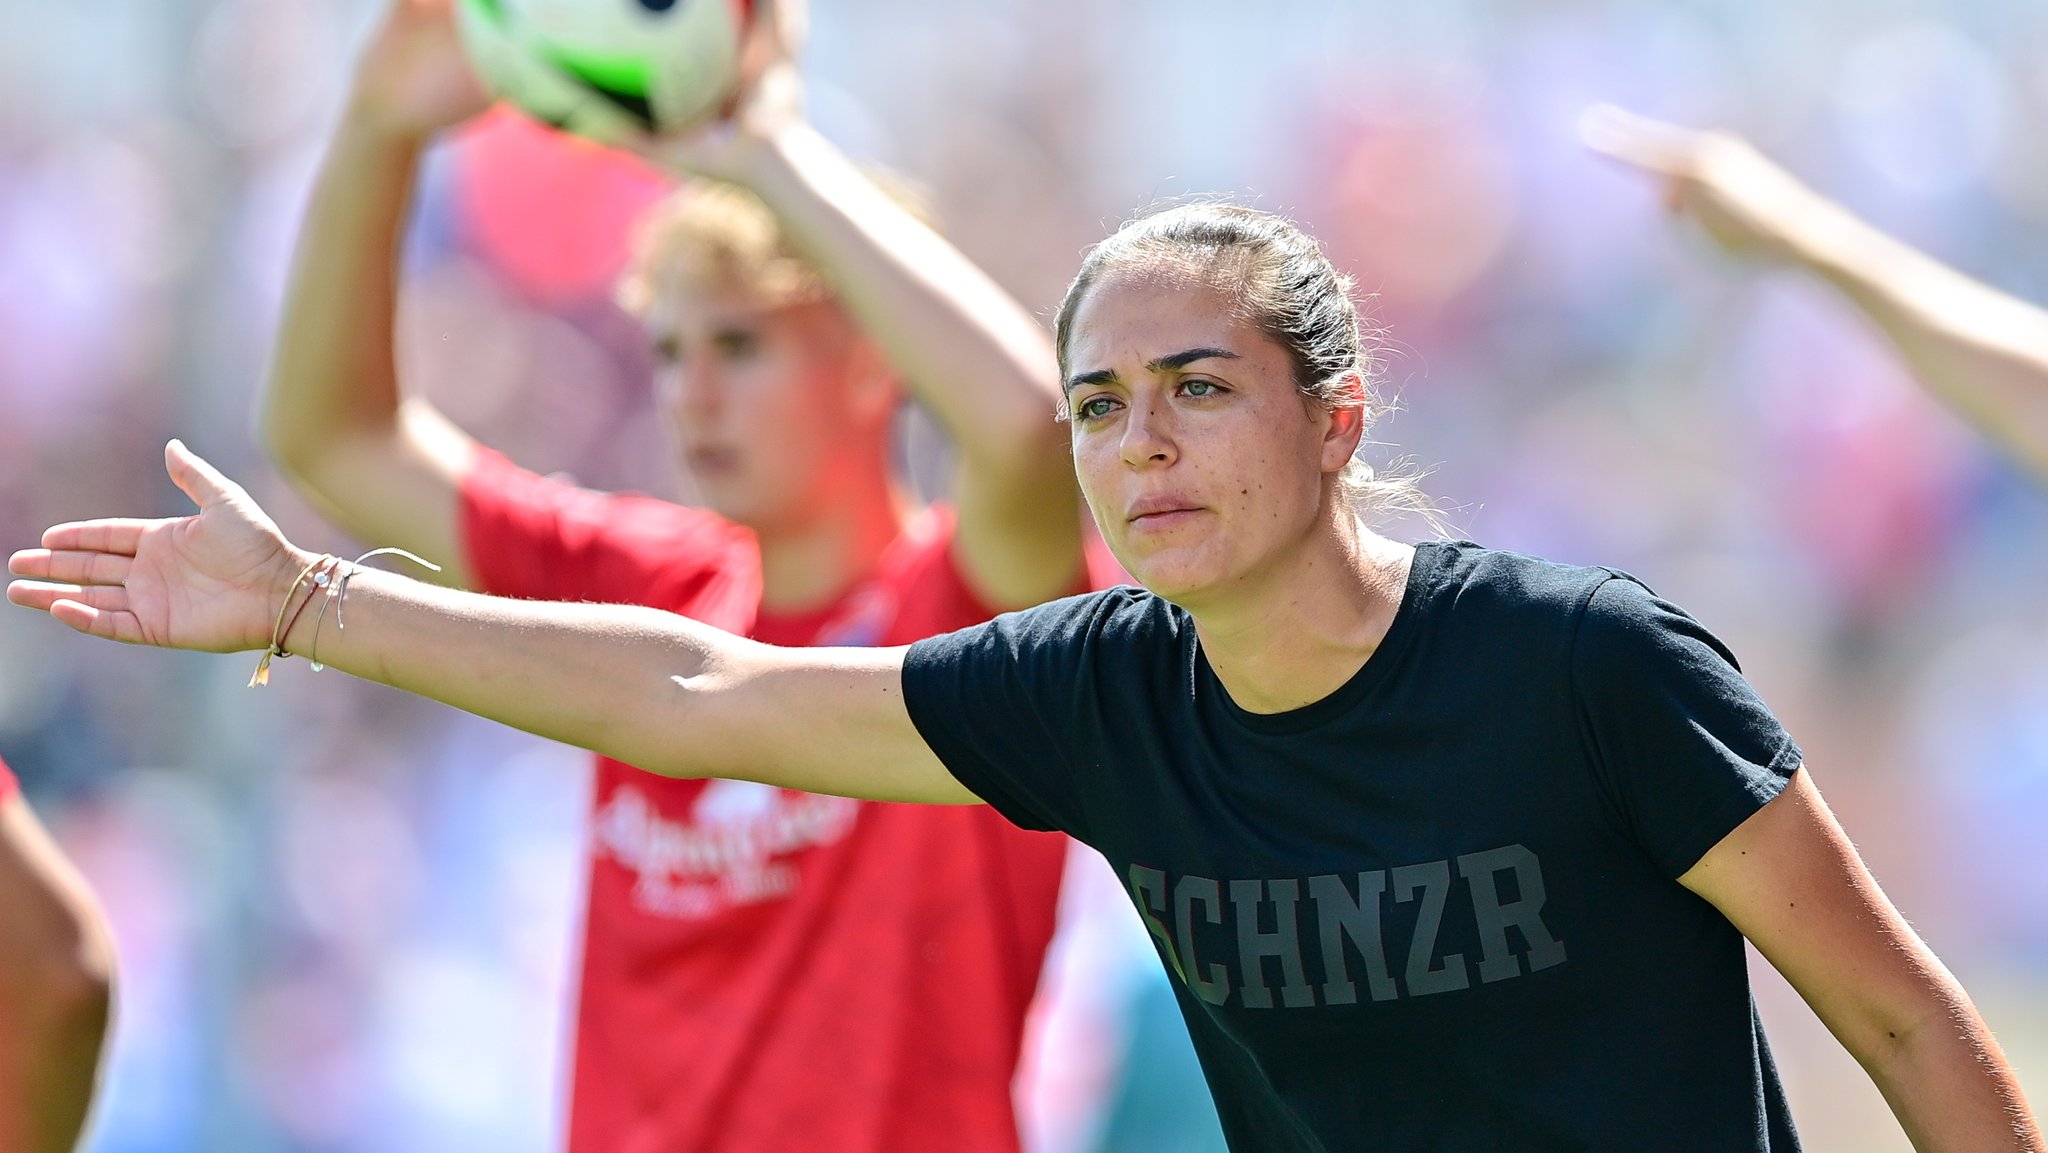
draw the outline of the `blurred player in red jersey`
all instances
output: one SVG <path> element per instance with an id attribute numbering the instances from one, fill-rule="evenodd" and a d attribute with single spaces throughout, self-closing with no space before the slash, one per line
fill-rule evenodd
<path id="1" fill-rule="evenodd" d="M 1587 112 L 1581 131 L 1590 147 L 1660 179 L 1672 209 L 1695 220 L 1723 249 L 1805 271 L 1826 280 L 1885 333 L 1926 388 L 2023 466 L 2048 479 L 2048 310 L 2000 292 L 1933 259 L 1867 223 L 1811 189 L 1738 136 L 1724 132 L 1697 132 L 1601 106 Z"/>
<path id="2" fill-rule="evenodd" d="M 98 1074 L 100 1054 L 110 1019 L 114 963 L 110 937 L 99 911 L 85 885 L 28 808 L 8 767 L 0 762 L 0 1149 L 39 1153 L 63 1153 L 73 1149 L 84 1127 Z"/>
<path id="3" fill-rule="evenodd" d="M 620 298 L 643 317 L 658 357 L 658 403 L 706 509 L 584 490 L 527 471 L 475 441 L 400 383 L 392 351 L 398 254 L 422 152 L 432 135 L 486 107 L 457 46 L 446 0 L 399 0 L 366 47 L 306 214 L 262 415 L 262 435 L 287 474 L 343 527 L 368 542 L 403 546 L 445 564 L 444 581 L 496 594 L 653 605 L 782 645 L 897 645 L 1084 588 L 1080 504 L 1056 410 L 1060 385 L 1047 333 L 961 253 L 885 195 L 799 116 L 794 68 L 782 57 L 749 89 L 731 121 L 669 147 L 663 159 L 700 176 L 651 216 Z M 651 1150 L 873 1153 L 1018 1147 L 1010 1090 L 1023 1024 L 1052 926 L 1065 839 L 1019 831 L 985 808 L 933 809 L 873 804 L 730 781 L 676 781 L 601 760 L 589 830 L 589 885 L 567 1138 L 573 1153 Z M 951 505 L 917 509 L 890 463 L 892 418 L 907 391 L 953 436 L 959 462 Z"/>

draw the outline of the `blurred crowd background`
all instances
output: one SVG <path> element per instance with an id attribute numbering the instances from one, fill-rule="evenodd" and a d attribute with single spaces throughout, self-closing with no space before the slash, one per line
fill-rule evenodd
<path id="1" fill-rule="evenodd" d="M 1358 278 L 1391 335 L 1387 378 L 1405 409 L 1377 430 L 1388 454 L 1423 464 L 1458 533 L 1492 545 L 1629 568 L 1720 632 L 1808 751 L 1813 772 L 1894 897 L 1981 1002 L 2039 1108 L 2048 1097 L 2048 496 L 1918 392 L 1878 338 L 1820 286 L 1732 263 L 1666 217 L 1653 187 L 1582 149 L 1573 123 L 1594 100 L 1748 135 L 1807 181 L 1908 240 L 2005 289 L 2048 302 L 2048 8 L 2029 0 L 1291 0 L 1270 4 L 1192 0 L 814 0 L 807 66 L 814 119 L 854 155 L 896 167 L 926 189 L 948 234 L 1047 318 L 1086 244 L 1157 199 L 1220 191 L 1301 219 Z M 0 752 L 109 906 L 124 982 L 96 1153 L 552 1149 L 584 781 L 580 755 L 292 661 L 258 694 L 241 659 L 116 650 L 14 610 L 0 613 Z M 158 453 L 177 434 L 243 479 L 303 544 L 346 546 L 272 475 L 247 432 L 303 196 L 370 0 L 8 0 L 0 46 L 0 542 L 26 548 L 44 524 L 85 515 L 180 512 Z M 420 207 L 406 310 L 406 375 L 485 440 L 538 468 L 684 498 L 648 406 L 641 337 L 608 299 L 631 219 L 663 186 L 634 165 L 495 115 L 439 150 Z M 1085 1010 L 1052 1031 L 1032 1092 L 1034 1153 L 1174 1150 L 1183 1099 L 1154 1085 L 1179 1051 L 1163 1043 L 1151 959 L 1112 901 L 1079 921 L 1097 938 L 1058 978 Z M 1878 1095 L 1780 980 L 1760 971 L 1760 997 L 1809 1150 L 1906 1150 Z"/>

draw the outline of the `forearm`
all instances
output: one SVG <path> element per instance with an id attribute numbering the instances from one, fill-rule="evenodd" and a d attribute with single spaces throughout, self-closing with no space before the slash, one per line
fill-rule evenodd
<path id="1" fill-rule="evenodd" d="M 700 726 L 688 747 L 675 736 L 691 728 L 689 686 L 707 686 L 735 653 L 753 644 L 677 615 L 634 606 L 519 601 L 451 590 L 373 570 L 358 570 L 340 603 L 316 601 L 294 618 L 284 645 L 286 651 L 525 730 L 667 775 L 697 775 L 696 753 L 715 753 L 717 742 Z"/>
<path id="2" fill-rule="evenodd" d="M 435 587 L 382 572 L 362 571 L 347 585 L 345 630 L 335 613 L 322 619 L 318 601 L 289 625 L 285 648 L 346 671 L 664 775 L 745 779 L 806 791 L 892 801 L 964 803 L 976 800 L 925 747 L 901 700 L 901 649 L 774 649 L 675 614 L 634 606 L 516 601 Z"/>
<path id="3" fill-rule="evenodd" d="M 266 444 L 290 472 L 301 473 L 313 466 L 313 456 L 358 431 L 387 435 L 397 428 L 400 397 L 394 350 L 400 243 L 423 141 L 382 130 L 354 117 L 345 117 L 323 160 L 304 216 L 263 398 L 261 425 Z"/>
<path id="4" fill-rule="evenodd" d="M 913 396 L 936 416 L 965 455 L 987 456 L 1003 463 L 1063 439 L 1053 417 L 1058 399 L 1057 371 L 1047 333 L 1022 306 L 952 244 L 891 199 L 838 150 L 806 124 L 781 129 L 753 151 L 746 182 L 776 214 L 795 246 L 814 264 L 901 375 Z"/>
<path id="5" fill-rule="evenodd" d="M 1964 992 L 1930 955 L 1923 962 L 1933 967 L 1930 977 L 1932 1007 L 1918 1020 L 1896 1022 L 1866 1038 L 1842 1038 L 1870 1074 L 1919 1153 L 2043 1153 L 2040 1129 L 2004 1056 Z"/>
<path id="6" fill-rule="evenodd" d="M 425 135 L 386 125 L 373 115 L 351 113 L 331 142 L 306 213 L 262 405 L 261 436 L 283 472 L 327 517 L 360 539 L 410 548 L 442 563 L 439 581 L 461 587 L 474 580 L 459 542 L 458 491 L 474 456 L 475 443 L 435 408 L 402 393 L 396 363 L 396 314 L 404 222 Z"/>
<path id="7" fill-rule="evenodd" d="M 2037 472 L 2048 474 L 2048 311 L 1976 281 L 1881 232 L 1835 206 L 1825 203 L 1804 213 L 1800 227 L 1786 229 L 1792 257 L 1837 287 L 1892 340 L 1915 375 L 1984 434 Z"/>

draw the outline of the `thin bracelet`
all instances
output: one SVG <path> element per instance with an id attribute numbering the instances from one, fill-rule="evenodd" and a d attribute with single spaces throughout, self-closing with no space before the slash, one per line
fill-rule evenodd
<path id="1" fill-rule="evenodd" d="M 312 671 L 321 671 L 326 667 L 317 659 L 317 644 L 328 601 L 334 605 L 338 631 L 345 629 L 343 610 L 348 583 L 356 573 L 362 570 L 362 562 L 378 555 L 395 555 L 400 556 L 434 572 L 442 571 L 441 567 L 403 548 L 388 546 L 365 552 L 353 561 L 336 563 L 342 570 L 327 590 L 327 596 L 315 620 L 313 635 L 309 644 L 308 657 Z"/>
<path id="2" fill-rule="evenodd" d="M 248 683 L 248 687 L 259 687 L 267 685 L 269 666 L 273 658 L 290 656 L 281 646 L 287 626 L 286 615 L 299 588 L 314 572 L 325 564 L 338 559 L 329 554 L 323 554 L 302 569 L 288 589 L 274 623 L 270 641 Z M 291 619 L 294 624 L 297 618 L 295 613 Z"/>
<path id="3" fill-rule="evenodd" d="M 278 633 L 276 643 L 281 654 L 287 658 L 292 655 L 283 646 L 305 611 L 331 582 L 333 569 L 331 565 L 315 572 L 311 580 L 307 596 L 291 614 L 290 618 Z M 329 558 L 337 563 L 339 558 Z"/>

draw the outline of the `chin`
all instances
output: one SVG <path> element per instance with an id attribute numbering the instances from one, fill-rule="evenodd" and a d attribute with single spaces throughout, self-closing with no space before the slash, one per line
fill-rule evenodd
<path id="1" fill-rule="evenodd" d="M 1141 585 L 1149 591 L 1168 600 L 1184 604 L 1187 598 L 1199 598 L 1204 590 L 1214 586 L 1219 579 L 1212 565 L 1195 558 L 1167 555 L 1123 561 L 1126 571 Z"/>
<path id="2" fill-rule="evenodd" d="M 709 488 L 700 488 L 702 506 L 725 520 L 747 528 L 756 529 L 773 521 L 772 509 L 763 501 L 748 499 L 744 496 Z"/>

